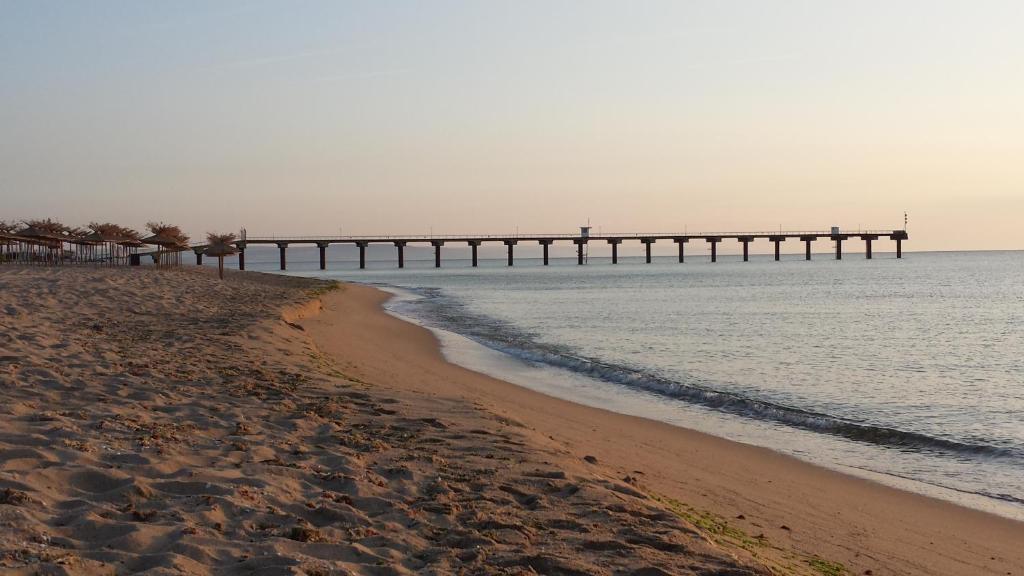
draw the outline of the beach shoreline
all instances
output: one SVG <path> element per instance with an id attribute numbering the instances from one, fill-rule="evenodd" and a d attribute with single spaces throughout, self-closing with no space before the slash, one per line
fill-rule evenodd
<path id="1" fill-rule="evenodd" d="M 694 519 L 653 498 L 604 466 L 568 454 L 562 446 L 485 407 L 415 390 L 415 381 L 364 379 L 353 369 L 366 358 L 326 355 L 311 335 L 313 327 L 339 319 L 322 311 L 328 296 L 355 293 L 357 288 L 307 279 L 255 273 L 228 273 L 222 282 L 212 270 L 13 267 L 0 271 L 0 571 L 12 574 L 340 574 L 618 575 L 699 574 L 763 575 L 771 573 L 750 550 L 721 543 Z M 796 574 L 813 574 L 809 564 L 797 564 Z"/>
<path id="2" fill-rule="evenodd" d="M 381 306 L 389 295 L 371 287 L 249 272 L 229 272 L 221 282 L 213 270 L 14 267 L 0 271 L 0 569 L 9 574 L 433 574 L 666 575 L 1013 574 L 1022 572 L 1024 525 L 832 472 L 768 451 L 665 424 L 576 405 L 447 363 L 431 331 L 389 315 Z"/>
<path id="3" fill-rule="evenodd" d="M 391 382 L 404 382 L 408 377 L 394 377 L 399 364 L 415 364 L 417 373 L 437 375 L 426 388 L 435 393 L 485 405 L 567 445 L 572 453 L 587 453 L 624 476 L 637 475 L 645 489 L 727 520 L 730 526 L 809 556 L 837 560 L 852 573 L 959 574 L 1018 574 L 1024 565 L 1024 553 L 1016 551 L 1016 543 L 1024 540 L 1024 523 L 897 489 L 818 466 L 766 449 L 733 442 L 676 426 L 575 404 L 474 372 L 447 362 L 431 330 L 388 314 L 383 307 L 390 294 L 371 287 L 349 284 L 344 301 L 338 295 L 327 295 L 323 317 L 311 319 L 310 332 L 326 352 L 341 355 L 338 342 L 344 342 L 344 356 L 367 377 L 379 377 L 379 352 L 372 352 L 372 346 L 388 346 L 392 351 Z M 333 315 L 345 316 L 345 324 L 334 324 Z M 357 330 L 361 336 L 357 339 L 347 330 Z"/>

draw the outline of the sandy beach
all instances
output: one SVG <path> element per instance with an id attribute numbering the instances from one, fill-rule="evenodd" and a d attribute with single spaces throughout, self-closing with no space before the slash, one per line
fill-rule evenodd
<path id="1" fill-rule="evenodd" d="M 650 576 L 669 574 L 1024 574 L 1023 524 L 815 467 L 786 456 L 668 425 L 572 404 L 448 364 L 431 332 L 388 315 L 380 308 L 388 295 L 372 288 L 253 273 L 229 273 L 222 283 L 211 270 L 8 268 L 0 271 L 0 569 L 10 574 L 626 574 Z"/>

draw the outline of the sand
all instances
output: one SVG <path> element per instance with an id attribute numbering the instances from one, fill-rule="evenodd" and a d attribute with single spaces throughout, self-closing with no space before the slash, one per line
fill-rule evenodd
<path id="1" fill-rule="evenodd" d="M 349 372 L 349 357 L 330 358 L 297 322 L 320 313 L 316 282 L 257 274 L 230 274 L 224 283 L 207 270 L 9 268 L 0 271 L 0 527 L 0 568 L 4 573 L 295 574 L 765 574 L 744 550 L 728 550 L 608 469 L 585 462 L 514 421 L 473 403 L 387 388 Z M 400 365 L 384 357 L 384 370 Z"/>
<path id="2" fill-rule="evenodd" d="M 409 394 L 410 398 L 453 399 L 488 410 L 525 426 L 534 438 L 549 439 L 568 461 L 594 456 L 606 478 L 633 478 L 632 486 L 682 514 L 725 550 L 744 549 L 775 573 L 851 574 L 980 575 L 1024 574 L 1024 524 L 838 473 L 765 449 L 736 443 L 679 427 L 574 404 L 516 386 L 446 363 L 431 332 L 388 315 L 379 308 L 389 295 L 369 287 L 349 286 L 344 293 L 325 296 L 325 311 L 306 325 L 324 352 L 345 361 L 347 372 L 378 384 L 394 396 Z"/>
<path id="3" fill-rule="evenodd" d="M 229 273 L 223 283 L 209 270 L 10 268 L 0 269 L 0 572 L 16 574 L 637 574 L 1022 574 L 1024 525 L 837 474 L 763 450 L 664 425 L 560 401 L 448 364 L 428 331 L 386 315 L 378 306 L 387 296 L 373 289 L 252 273 Z"/>

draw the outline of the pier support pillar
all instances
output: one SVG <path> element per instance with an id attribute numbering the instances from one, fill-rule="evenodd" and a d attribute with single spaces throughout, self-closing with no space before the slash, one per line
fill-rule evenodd
<path id="1" fill-rule="evenodd" d="M 506 240 L 502 242 L 507 246 L 507 266 L 513 266 L 513 248 L 517 241 L 513 240 Z"/>
<path id="2" fill-rule="evenodd" d="M 866 249 L 865 254 L 866 259 L 873 259 L 872 242 L 878 238 L 877 236 L 873 235 L 864 235 L 860 237 L 865 241 L 865 245 Z"/>
<path id="3" fill-rule="evenodd" d="M 805 243 L 805 260 L 809 261 L 812 259 L 811 244 L 816 238 L 813 236 L 803 236 L 799 239 Z"/>
<path id="4" fill-rule="evenodd" d="M 357 242 L 356 244 L 359 250 L 359 269 L 366 269 L 366 250 L 368 243 L 366 242 Z"/>
<path id="5" fill-rule="evenodd" d="M 583 239 L 574 239 L 574 243 L 577 247 L 577 255 L 578 265 L 584 265 L 584 247 L 587 243 L 587 240 Z"/>
<path id="6" fill-rule="evenodd" d="M 909 239 L 908 233 L 904 230 L 894 230 L 889 237 L 896 242 L 896 257 L 900 260 L 902 257 L 902 241 Z"/>
<path id="7" fill-rule="evenodd" d="M 645 238 L 640 240 L 645 246 L 645 262 L 649 265 L 652 261 L 652 251 L 651 246 L 656 240 L 652 238 Z"/>
<path id="8" fill-rule="evenodd" d="M 836 243 L 835 250 L 835 260 L 842 260 L 842 242 L 848 237 L 840 235 L 834 235 L 830 238 Z"/>
<path id="9" fill-rule="evenodd" d="M 753 237 L 748 236 L 746 237 L 739 237 L 737 240 L 743 244 L 743 261 L 748 263 L 749 259 L 749 242 L 753 241 Z"/>
<path id="10" fill-rule="evenodd" d="M 245 269 L 245 243 L 240 243 L 235 245 L 239 249 L 238 256 L 239 270 L 244 271 Z"/>
<path id="11" fill-rule="evenodd" d="M 319 270 L 326 270 L 326 250 L 329 244 L 325 242 L 318 242 L 317 246 L 319 250 Z"/>
<path id="12" fill-rule="evenodd" d="M 711 246 L 711 262 L 713 263 L 717 262 L 717 243 L 721 242 L 721 237 L 707 237 L 706 240 Z"/>
<path id="13" fill-rule="evenodd" d="M 688 242 L 688 238 L 676 238 L 673 240 L 678 246 L 678 263 L 684 263 L 684 245 Z"/>
<path id="14" fill-rule="evenodd" d="M 402 241 L 397 241 L 393 243 L 397 247 L 398 260 L 398 268 L 404 268 L 404 247 L 406 246 L 406 242 Z"/>
<path id="15" fill-rule="evenodd" d="M 783 236 L 772 236 L 768 238 L 774 245 L 774 260 L 779 262 L 780 258 L 780 243 L 787 239 Z"/>
<path id="16" fill-rule="evenodd" d="M 286 251 L 288 244 L 286 243 L 276 243 L 279 248 L 279 264 L 282 271 L 286 270 Z"/>
<path id="17" fill-rule="evenodd" d="M 612 251 L 612 264 L 618 264 L 618 245 L 623 241 L 620 239 L 607 239 L 608 243 L 611 245 Z"/>
<path id="18" fill-rule="evenodd" d="M 467 242 L 471 248 L 472 258 L 472 266 L 477 268 L 478 264 L 478 248 L 482 242 L 478 241 L 471 241 Z"/>
<path id="19" fill-rule="evenodd" d="M 202 265 L 203 257 L 203 250 L 199 249 L 194 249 L 194 251 L 196 258 L 196 263 L 197 267 Z"/>
<path id="20" fill-rule="evenodd" d="M 546 239 L 544 240 L 540 240 L 539 242 L 542 247 L 543 253 L 543 265 L 548 267 L 549 263 L 549 247 L 553 241 Z"/>
<path id="21" fill-rule="evenodd" d="M 431 244 L 434 248 L 435 264 L 435 268 L 441 268 L 441 247 L 445 243 L 442 241 L 432 241 Z"/>

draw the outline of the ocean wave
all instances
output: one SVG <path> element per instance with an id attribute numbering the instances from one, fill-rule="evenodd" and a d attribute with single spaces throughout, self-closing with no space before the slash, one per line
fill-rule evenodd
<path id="1" fill-rule="evenodd" d="M 1024 459 L 1024 451 L 1017 447 L 998 446 L 981 442 L 944 438 L 868 423 L 854 421 L 834 415 L 808 410 L 713 387 L 705 383 L 678 381 L 632 367 L 608 363 L 581 355 L 566 347 L 539 342 L 534 335 L 523 332 L 507 322 L 473 313 L 457 300 L 446 295 L 438 288 L 412 289 L 418 298 L 404 298 L 396 303 L 394 311 L 414 317 L 430 325 L 462 334 L 483 345 L 530 363 L 545 365 L 571 371 L 595 379 L 640 390 L 741 417 L 752 418 L 893 449 L 960 456 Z M 1005 495 L 992 495 L 993 498 L 1008 499 Z"/>

